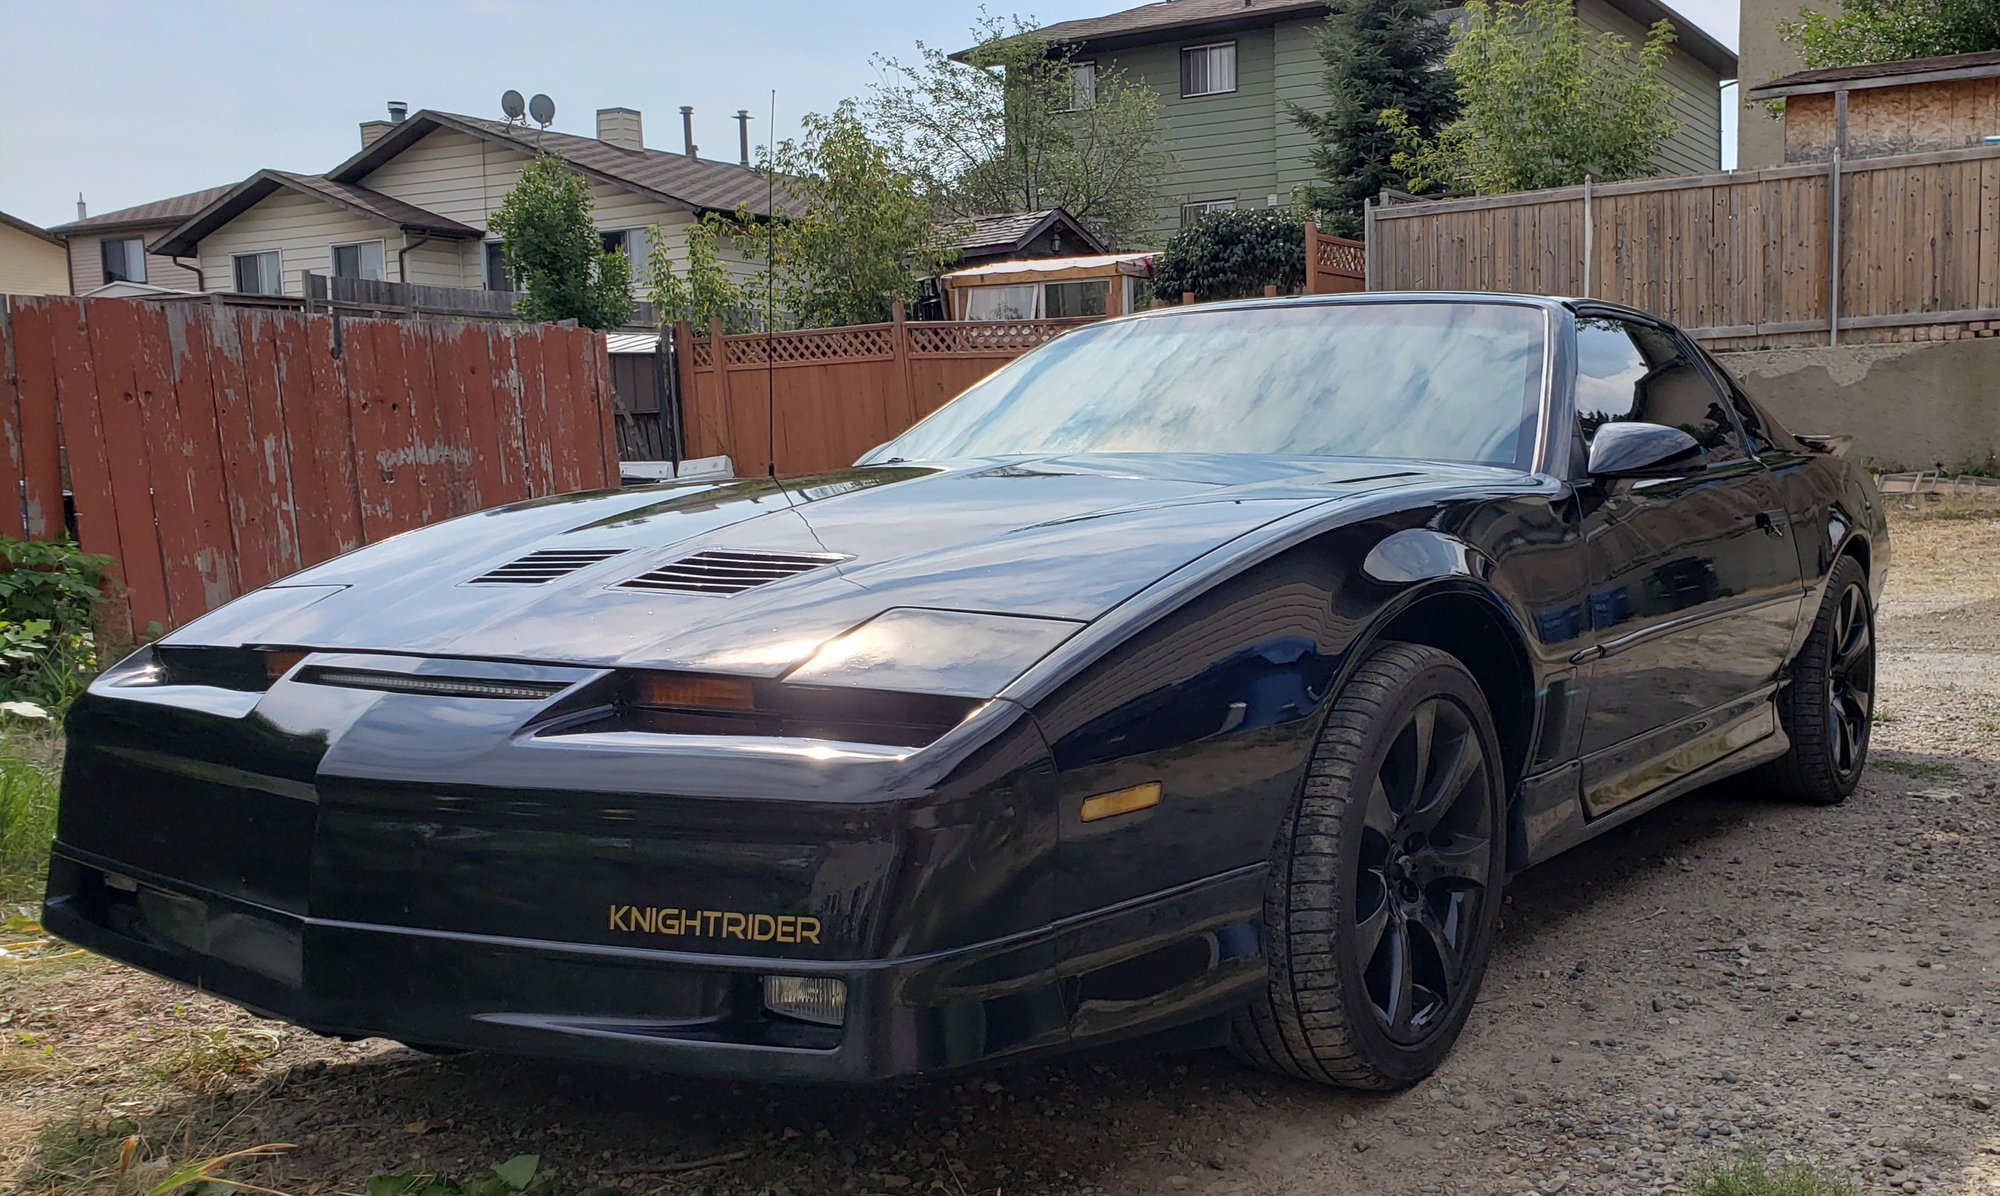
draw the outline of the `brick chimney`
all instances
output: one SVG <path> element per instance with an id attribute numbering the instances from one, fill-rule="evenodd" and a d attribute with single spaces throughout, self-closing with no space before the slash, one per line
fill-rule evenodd
<path id="1" fill-rule="evenodd" d="M 607 144 L 630 150 L 643 150 L 642 117 L 638 110 L 620 107 L 598 109 L 596 114 L 597 138 Z"/>

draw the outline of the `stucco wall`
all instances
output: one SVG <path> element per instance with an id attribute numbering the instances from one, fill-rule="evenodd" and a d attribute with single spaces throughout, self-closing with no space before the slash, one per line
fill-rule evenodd
<path id="1" fill-rule="evenodd" d="M 1719 360 L 1792 431 L 1804 433 L 1845 433 L 1855 437 L 1854 457 L 1890 468 L 1970 467 L 1990 471 L 2000 449 L 2000 336 L 1921 344 L 1892 344 L 1769 350 L 1716 354 Z"/>

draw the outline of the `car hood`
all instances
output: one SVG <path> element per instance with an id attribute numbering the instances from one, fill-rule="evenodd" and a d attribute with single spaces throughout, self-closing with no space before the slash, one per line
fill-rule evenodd
<path id="1" fill-rule="evenodd" d="M 499 508 L 407 533 L 314 567 L 212 613 L 169 636 L 168 644 L 263 645 L 781 675 L 826 641 L 896 607 L 981 612 L 1088 623 L 1162 576 L 1263 525 L 1310 507 L 1428 481 L 1494 479 L 1495 470 L 1397 462 L 1251 457 L 1098 454 L 977 461 L 937 466 L 879 466 L 783 482 L 755 479 L 567 495 Z M 782 580 L 730 595 L 620 588 L 635 577 L 702 551 L 823 555 L 838 560 Z M 617 553 L 538 585 L 473 580 L 534 552 L 592 550 Z"/>

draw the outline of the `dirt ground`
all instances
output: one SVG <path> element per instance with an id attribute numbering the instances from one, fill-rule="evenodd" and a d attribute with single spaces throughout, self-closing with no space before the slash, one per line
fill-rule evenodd
<path id="1" fill-rule="evenodd" d="M 473 1056 L 432 1059 L 383 1042 L 343 1045 L 268 1024 L 99 959 L 62 955 L 16 923 L 14 960 L 0 959 L 0 1183 L 20 1192 L 111 1192 L 121 1146 L 135 1134 L 125 1191 L 146 1191 L 174 1166 L 267 1142 L 295 1149 L 226 1173 L 290 1194 L 359 1192 L 376 1173 L 425 1167 L 469 1177 L 514 1154 L 539 1154 L 559 1193 L 607 1183 L 629 1192 L 802 1196 L 818 1192 L 1322 1194 L 1497 1196 L 1680 1193 L 1698 1169 L 1743 1149 L 1815 1159 L 1867 1192 L 2000 1193 L 2000 991 L 2000 852 L 2000 515 L 1898 519 L 1891 587 L 1879 621 L 1884 653 L 1875 756 L 1861 793 L 1837 810 L 1796 808 L 1745 793 L 1693 795 L 1519 878 L 1510 891 L 1502 939 L 1467 1034 L 1437 1076 L 1403 1095 L 1375 1097 L 1324 1090 L 1244 1071 L 1219 1052 L 1109 1055 L 1014 1068 L 951 1082 L 863 1091 L 737 1086 Z"/>

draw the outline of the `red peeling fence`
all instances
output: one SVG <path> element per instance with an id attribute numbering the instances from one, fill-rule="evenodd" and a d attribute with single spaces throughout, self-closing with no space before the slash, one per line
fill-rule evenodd
<path id="1" fill-rule="evenodd" d="M 618 475 L 606 341 L 589 330 L 547 325 L 358 319 L 224 306 L 15 296 L 0 307 L 0 493 L 20 492 L 19 505 L 0 500 L 0 534 L 50 539 L 64 530 L 64 489 L 71 491 L 79 544 L 114 560 L 113 634 L 179 625 L 237 595 L 369 542 L 439 520 L 528 497 L 615 484 Z"/>

